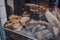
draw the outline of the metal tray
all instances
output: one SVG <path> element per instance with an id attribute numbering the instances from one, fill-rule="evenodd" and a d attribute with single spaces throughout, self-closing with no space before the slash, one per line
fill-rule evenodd
<path id="1" fill-rule="evenodd" d="M 7 28 L 5 28 L 3 29 L 11 32 L 12 32 L 16 34 L 21 35 L 28 38 L 32 40 L 36 40 L 38 39 L 34 38 L 33 33 L 29 31 L 24 28 L 21 30 L 17 32 L 13 32 L 13 31 Z"/>

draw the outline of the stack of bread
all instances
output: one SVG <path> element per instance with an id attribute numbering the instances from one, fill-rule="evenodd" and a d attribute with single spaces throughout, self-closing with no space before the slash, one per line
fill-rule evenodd
<path id="1" fill-rule="evenodd" d="M 24 27 L 22 26 L 26 26 L 27 23 L 30 19 L 28 12 L 24 12 L 22 16 L 19 16 L 14 14 L 10 15 L 9 19 L 10 20 L 6 22 L 4 26 L 5 27 L 13 30 L 14 32 L 19 31 Z"/>

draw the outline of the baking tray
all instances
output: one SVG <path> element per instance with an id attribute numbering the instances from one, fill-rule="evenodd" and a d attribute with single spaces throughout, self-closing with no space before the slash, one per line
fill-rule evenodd
<path id="1" fill-rule="evenodd" d="M 18 32 L 14 32 L 11 30 L 7 28 L 5 28 L 3 29 L 13 33 L 20 35 L 21 35 L 28 38 L 32 40 L 36 40 L 38 39 L 34 38 L 33 33 L 24 28 L 23 28 L 19 31 Z"/>

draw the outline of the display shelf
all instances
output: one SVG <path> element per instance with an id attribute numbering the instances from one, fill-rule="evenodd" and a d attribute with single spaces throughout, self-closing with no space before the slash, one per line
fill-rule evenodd
<path id="1" fill-rule="evenodd" d="M 21 35 L 28 38 L 32 40 L 36 40 L 38 39 L 34 38 L 33 33 L 32 33 L 24 28 L 21 30 L 17 32 L 13 32 L 13 31 L 7 28 L 4 28 L 4 29 L 14 33 L 20 35 Z"/>

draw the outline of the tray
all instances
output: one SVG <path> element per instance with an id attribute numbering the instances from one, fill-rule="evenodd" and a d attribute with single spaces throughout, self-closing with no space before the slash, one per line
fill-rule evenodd
<path id="1" fill-rule="evenodd" d="M 33 33 L 29 31 L 24 28 L 21 30 L 17 32 L 13 32 L 13 31 L 7 28 L 5 28 L 3 29 L 11 32 L 12 32 L 16 34 L 21 35 L 28 38 L 32 40 L 36 40 L 38 39 L 34 38 Z"/>

